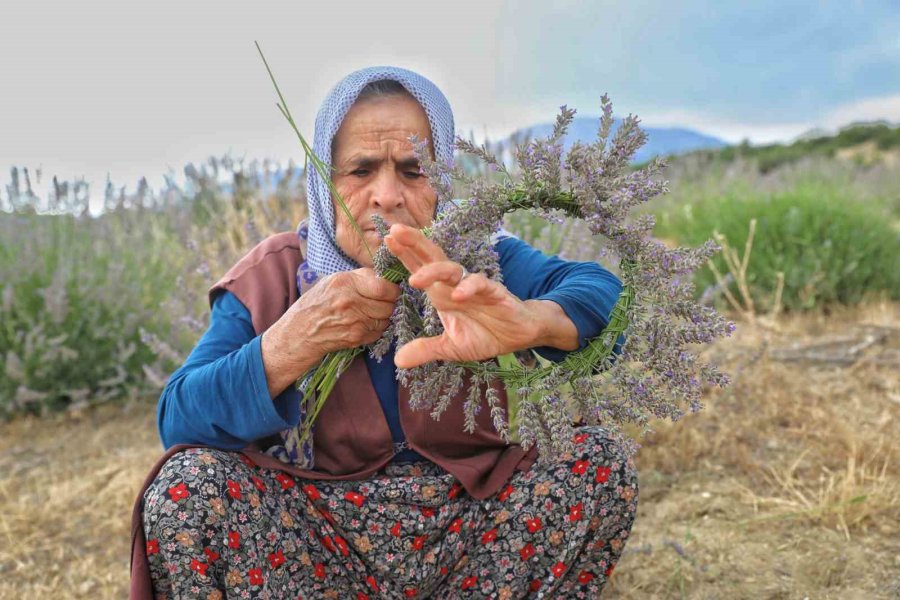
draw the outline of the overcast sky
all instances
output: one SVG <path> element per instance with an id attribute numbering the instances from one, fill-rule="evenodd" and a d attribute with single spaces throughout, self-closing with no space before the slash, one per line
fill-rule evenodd
<path id="1" fill-rule="evenodd" d="M 317 105 L 337 79 L 364 65 L 393 64 L 416 70 L 433 80 L 449 96 L 460 132 L 499 137 L 519 127 L 552 120 L 563 102 L 585 115 L 597 115 L 600 95 L 608 92 L 618 113 L 637 113 L 646 125 L 682 125 L 735 142 L 745 138 L 757 143 L 789 139 L 815 126 L 832 128 L 860 119 L 883 118 L 900 123 L 900 3 L 895 0 L 612 1 L 562 0 L 521 1 L 391 2 L 387 0 L 303 2 L 109 1 L 4 1 L 0 39 L 0 182 L 6 182 L 10 165 L 38 167 L 67 179 L 84 176 L 99 193 L 107 176 L 130 187 L 145 173 L 155 185 L 170 168 L 179 173 L 186 163 L 222 154 L 283 160 L 301 157 L 295 139 L 275 107 L 275 95 L 252 41 L 259 40 L 302 130 L 310 138 Z"/>

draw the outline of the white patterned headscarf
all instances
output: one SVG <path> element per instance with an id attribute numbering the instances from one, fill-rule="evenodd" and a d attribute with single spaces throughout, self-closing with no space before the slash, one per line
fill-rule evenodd
<path id="1" fill-rule="evenodd" d="M 315 155 L 324 163 L 330 166 L 332 142 L 343 120 L 365 86 L 370 83 L 381 80 L 390 80 L 400 83 L 423 107 L 429 121 L 436 162 L 451 162 L 455 131 L 453 114 L 449 102 L 441 91 L 431 81 L 416 73 L 399 67 L 379 66 L 361 69 L 350 74 L 335 85 L 323 102 L 316 117 L 313 148 Z M 335 272 L 359 268 L 358 264 L 342 252 L 336 243 L 335 222 L 335 212 L 329 189 L 316 170 L 310 167 L 307 174 L 307 199 L 309 216 L 306 260 L 311 271 L 321 278 Z"/>

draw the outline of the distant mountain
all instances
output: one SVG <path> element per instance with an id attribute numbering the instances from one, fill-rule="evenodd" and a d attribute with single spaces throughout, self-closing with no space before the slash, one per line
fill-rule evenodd
<path id="1" fill-rule="evenodd" d="M 833 135 L 833 133 L 827 129 L 820 127 L 815 127 L 804 132 L 792 139 L 789 143 L 799 142 L 813 140 Z"/>
<path id="2" fill-rule="evenodd" d="M 658 128 L 640 126 L 648 135 L 648 141 L 635 154 L 634 161 L 640 163 L 659 155 L 679 154 L 702 149 L 711 150 L 728 146 L 723 140 L 688 129 L 680 128 Z M 567 150 L 576 140 L 587 144 L 595 142 L 599 123 L 599 117 L 576 117 L 571 124 L 564 140 L 564 146 Z M 544 123 L 521 129 L 512 134 L 511 139 L 522 139 L 527 136 L 533 139 L 548 137 L 553 131 L 553 123 Z M 621 123 L 621 119 L 614 119 L 613 132 L 617 130 Z"/>

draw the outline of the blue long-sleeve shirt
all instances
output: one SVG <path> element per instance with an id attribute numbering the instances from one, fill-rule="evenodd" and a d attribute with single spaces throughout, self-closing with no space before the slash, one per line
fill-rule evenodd
<path id="1" fill-rule="evenodd" d="M 239 449 L 254 441 L 297 426 L 299 419 L 300 393 L 291 385 L 274 399 L 269 394 L 261 353 L 261 335 L 256 335 L 249 311 L 232 293 L 224 291 L 213 302 L 210 325 L 182 366 L 172 374 L 159 399 L 157 421 L 162 444 L 167 448 L 179 443 L 193 443 L 228 449 Z M 618 277 L 594 262 L 571 262 L 548 256 L 515 238 L 506 238 L 496 243 L 504 284 L 519 299 L 551 300 L 559 304 L 577 328 L 581 347 L 602 331 L 622 289 Z M 392 350 L 380 363 L 365 355 L 373 385 L 382 406 L 395 443 L 406 441 L 399 420 L 398 388 Z M 563 359 L 567 353 L 558 349 L 546 347 L 535 349 L 543 357 L 556 361 Z M 395 461 L 423 460 L 420 454 L 405 449 L 394 457 Z"/>

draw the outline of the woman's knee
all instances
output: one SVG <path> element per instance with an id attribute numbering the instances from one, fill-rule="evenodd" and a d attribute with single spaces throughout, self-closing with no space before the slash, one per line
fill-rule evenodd
<path id="1" fill-rule="evenodd" d="M 582 458 L 589 458 L 596 461 L 619 465 L 625 465 L 630 470 L 634 470 L 634 464 L 632 458 L 634 452 L 627 447 L 628 442 L 613 435 L 606 429 L 600 426 L 582 426 L 575 429 L 574 440 L 577 454 L 583 455 Z"/>
<path id="2" fill-rule="evenodd" d="M 588 481 L 594 485 L 595 495 L 599 498 L 615 493 L 628 503 L 636 502 L 638 491 L 638 474 L 634 459 L 634 452 L 627 447 L 627 442 L 611 436 L 607 430 L 598 426 L 585 426 L 577 429 L 575 438 L 576 446 L 576 465 L 581 461 L 584 470 L 590 469 Z"/>
<path id="3" fill-rule="evenodd" d="M 238 453 L 208 448 L 189 448 L 170 457 L 145 491 L 143 496 L 144 524 L 155 522 L 160 515 L 170 516 L 177 509 L 184 511 L 189 507 L 196 507 L 198 498 L 203 505 L 217 504 L 227 492 L 228 482 L 240 478 L 243 470 L 248 469 L 240 460 Z"/>

